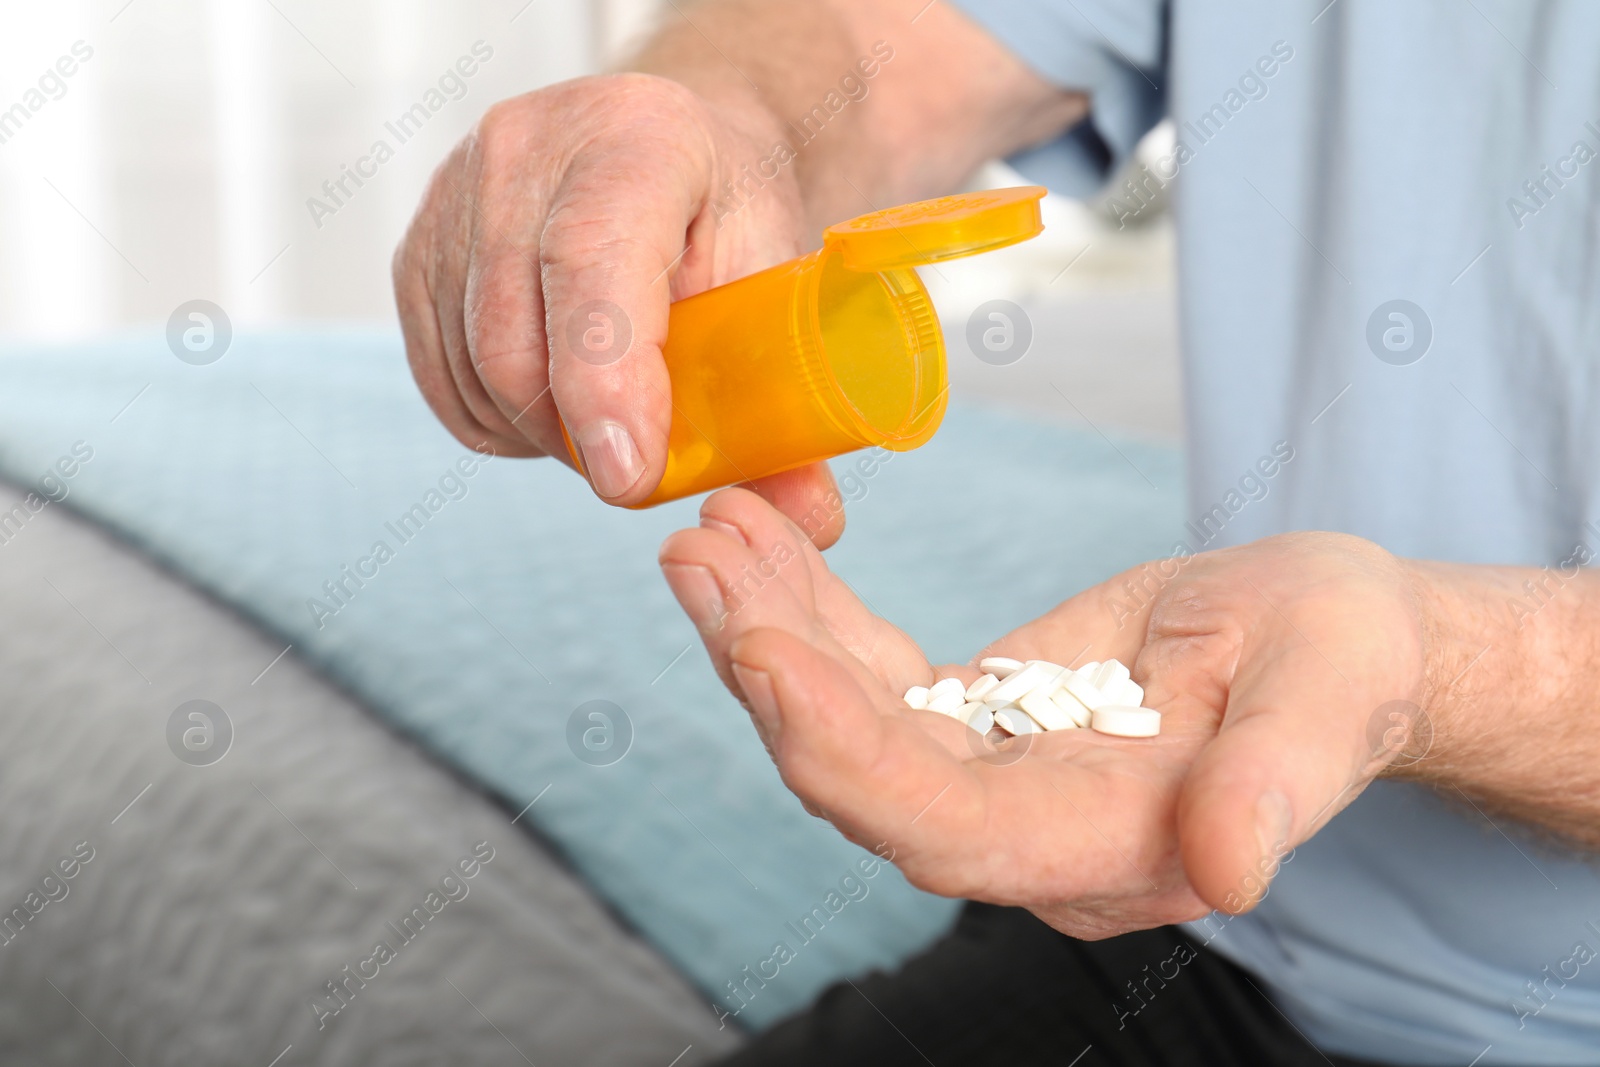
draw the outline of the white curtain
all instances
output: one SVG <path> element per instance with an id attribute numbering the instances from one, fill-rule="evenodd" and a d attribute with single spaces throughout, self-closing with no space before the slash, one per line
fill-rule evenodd
<path id="1" fill-rule="evenodd" d="M 54 0 L 0 0 L 0 295 L 0 335 L 76 338 L 162 322 L 176 305 L 198 297 L 217 301 L 243 327 L 312 319 L 391 319 L 388 259 L 434 166 L 486 108 L 498 99 L 597 69 L 641 32 L 654 16 L 654 0 Z M 392 149 L 380 164 L 373 156 L 379 141 Z"/>

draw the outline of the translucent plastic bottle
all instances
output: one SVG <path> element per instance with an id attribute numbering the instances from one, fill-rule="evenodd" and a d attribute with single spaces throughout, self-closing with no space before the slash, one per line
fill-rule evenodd
<path id="1" fill-rule="evenodd" d="M 904 452 L 927 442 L 937 429 L 946 409 L 948 385 L 942 332 L 932 302 L 914 267 L 994 249 L 1036 236 L 1042 229 L 1038 203 L 1045 189 L 1022 187 L 945 197 L 875 212 L 827 228 L 820 250 L 672 304 L 664 350 L 673 407 L 665 472 L 657 488 L 639 508 L 774 474 L 873 445 Z"/>

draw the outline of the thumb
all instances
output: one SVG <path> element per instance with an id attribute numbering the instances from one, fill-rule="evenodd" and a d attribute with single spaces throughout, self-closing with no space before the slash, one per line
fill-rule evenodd
<path id="1" fill-rule="evenodd" d="M 695 277 L 699 288 L 711 283 L 719 251 L 707 213 L 719 152 L 716 125 L 698 96 L 681 84 L 648 75 L 620 74 L 578 81 L 584 93 L 566 118 L 574 129 L 559 183 L 550 197 L 539 242 L 539 277 L 549 355 L 549 385 L 577 464 L 599 496 L 614 504 L 638 504 L 657 486 L 664 470 L 673 406 L 663 353 L 675 275 Z"/>
<path id="2" fill-rule="evenodd" d="M 696 206 L 684 186 L 667 180 L 643 180 L 648 153 L 616 150 L 576 161 L 555 197 L 540 243 L 540 269 L 550 357 L 550 386 L 579 466 L 599 496 L 613 503 L 636 504 L 654 489 L 664 469 L 671 405 L 668 375 L 660 352 L 667 332 L 669 273 L 684 248 L 685 233 Z"/>
<path id="3" fill-rule="evenodd" d="M 1258 905 L 1296 845 L 1308 838 L 1360 793 L 1376 767 L 1367 739 L 1366 719 L 1353 687 L 1309 646 L 1301 645 L 1272 658 L 1253 678 L 1242 672 L 1229 695 L 1228 708 L 1217 737 L 1197 757 L 1187 777 L 1178 810 L 1181 855 L 1186 874 L 1196 893 L 1213 907 L 1235 915 Z"/>

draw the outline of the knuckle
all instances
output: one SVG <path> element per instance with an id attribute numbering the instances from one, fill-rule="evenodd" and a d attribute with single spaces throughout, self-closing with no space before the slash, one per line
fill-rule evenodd
<path id="1" fill-rule="evenodd" d="M 511 424 L 526 434 L 526 422 L 540 399 L 547 393 L 541 368 L 543 362 L 528 348 L 501 349 L 476 352 L 473 357 L 477 375 L 489 394 L 524 410 L 506 417 Z"/>
<path id="2" fill-rule="evenodd" d="M 508 153 L 521 148 L 525 143 L 528 124 L 529 100 L 528 94 L 497 101 L 486 110 L 475 126 L 471 135 L 473 146 L 485 161 L 504 159 Z"/>
<path id="3" fill-rule="evenodd" d="M 625 120 L 643 118 L 662 119 L 681 122 L 692 117 L 701 106 L 700 98 L 689 88 L 673 80 L 643 73 L 623 73 L 609 77 L 602 99 L 609 111 L 612 105 L 621 104 L 620 109 L 610 112 Z"/>
<path id="4" fill-rule="evenodd" d="M 516 120 L 521 108 L 521 97 L 512 97 L 495 101 L 484 112 L 477 123 L 476 130 L 480 136 L 497 134 L 508 127 L 516 124 Z"/>
<path id="5" fill-rule="evenodd" d="M 616 219 L 607 214 L 595 211 L 580 198 L 554 207 L 547 217 L 539 242 L 539 264 L 542 269 L 557 268 L 589 262 L 599 263 L 622 256 L 629 256 L 648 249 L 647 242 L 619 227 Z"/>

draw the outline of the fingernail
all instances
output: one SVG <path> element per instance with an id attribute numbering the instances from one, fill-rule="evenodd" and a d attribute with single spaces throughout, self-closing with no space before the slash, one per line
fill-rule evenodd
<path id="1" fill-rule="evenodd" d="M 679 602 L 702 634 L 710 634 L 720 628 L 727 614 L 720 586 L 712 572 L 704 566 L 690 564 L 662 563 L 661 569 Z"/>
<path id="2" fill-rule="evenodd" d="M 614 498 L 622 495 L 637 482 L 643 471 L 643 460 L 628 430 L 615 420 L 601 420 L 588 426 L 575 437 L 584 468 L 596 493 L 604 498 Z"/>
<path id="3" fill-rule="evenodd" d="M 719 531 L 728 535 L 741 543 L 748 545 L 748 541 L 743 531 L 738 526 L 710 517 L 702 517 L 699 524 L 702 528 Z"/>
<path id="4" fill-rule="evenodd" d="M 1266 871 L 1275 872 L 1279 858 L 1288 846 L 1288 840 L 1292 827 L 1292 810 L 1287 797 L 1281 791 L 1274 789 L 1261 794 L 1256 806 L 1256 831 L 1260 853 Z"/>
<path id="5" fill-rule="evenodd" d="M 747 703 L 769 747 L 775 744 L 781 731 L 781 715 L 770 675 L 766 671 L 733 662 L 732 670 L 745 695 Z"/>

